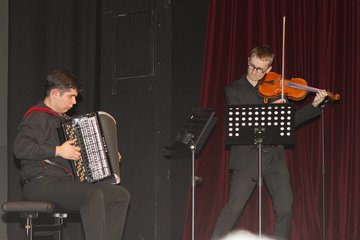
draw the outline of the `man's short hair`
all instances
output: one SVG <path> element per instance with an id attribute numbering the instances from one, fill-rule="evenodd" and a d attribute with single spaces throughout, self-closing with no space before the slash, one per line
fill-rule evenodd
<path id="1" fill-rule="evenodd" d="M 74 89 L 81 93 L 82 89 L 82 85 L 81 84 L 75 76 L 67 70 L 63 69 L 59 69 L 51 71 L 47 74 L 46 80 L 44 86 L 44 95 L 48 97 L 52 89 L 59 89 L 62 95 L 65 91 L 71 90 L 69 89 Z"/>
<path id="2" fill-rule="evenodd" d="M 273 62 L 274 58 L 275 55 L 273 50 L 270 46 L 266 45 L 260 45 L 252 49 L 250 56 L 251 57 L 256 57 L 264 61 L 268 61 L 269 62 L 269 66 L 271 66 Z"/>

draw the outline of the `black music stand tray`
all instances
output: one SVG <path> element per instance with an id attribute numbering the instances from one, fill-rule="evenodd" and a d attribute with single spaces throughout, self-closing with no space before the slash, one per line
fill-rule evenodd
<path id="1" fill-rule="evenodd" d="M 215 124 L 217 119 L 214 116 L 215 112 L 211 109 L 193 108 L 191 113 L 188 117 L 184 125 L 180 130 L 180 131 L 177 135 L 173 144 L 171 147 L 172 150 L 186 151 L 188 147 L 190 149 L 194 148 L 195 154 L 199 153 L 208 137 Z"/>
<path id="2" fill-rule="evenodd" d="M 295 141 L 295 106 L 292 104 L 257 104 L 253 105 L 231 105 L 227 108 L 225 141 L 226 145 L 257 145 L 258 149 L 258 180 L 259 202 L 259 237 L 261 240 L 261 222 L 262 208 L 261 204 L 262 170 L 262 145 L 292 145 Z"/>
<path id="3" fill-rule="evenodd" d="M 212 130 L 217 120 L 214 116 L 215 112 L 211 109 L 193 108 L 192 111 L 183 127 L 178 134 L 173 145 L 169 148 L 172 150 L 176 150 L 185 151 L 190 149 L 192 154 L 192 240 L 194 240 L 194 236 L 195 204 L 195 189 L 196 181 L 200 180 L 199 176 L 195 176 L 195 154 L 199 153 Z"/>

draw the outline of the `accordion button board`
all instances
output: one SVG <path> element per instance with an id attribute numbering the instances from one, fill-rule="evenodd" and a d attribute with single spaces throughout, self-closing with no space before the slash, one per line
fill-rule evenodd
<path id="1" fill-rule="evenodd" d="M 81 148 L 81 158 L 77 161 L 71 161 L 73 170 L 74 177 L 80 181 L 95 182 L 101 181 L 112 176 L 112 171 L 107 144 L 102 133 L 102 128 L 97 111 L 95 112 L 68 118 L 62 122 L 62 129 L 65 141 L 75 139 L 75 145 Z"/>

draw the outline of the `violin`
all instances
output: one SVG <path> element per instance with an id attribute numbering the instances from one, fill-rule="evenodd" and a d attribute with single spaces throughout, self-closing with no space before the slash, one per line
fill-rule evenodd
<path id="1" fill-rule="evenodd" d="M 307 82 L 301 78 L 284 79 L 285 48 L 285 21 L 286 19 L 284 15 L 283 19 L 282 54 L 282 73 L 281 75 L 274 72 L 270 72 L 266 74 L 265 78 L 259 82 L 258 89 L 259 93 L 266 98 L 276 98 L 280 96 L 282 99 L 286 95 L 289 99 L 296 100 L 301 100 L 305 98 L 307 92 L 317 92 L 322 90 L 317 88 L 307 86 Z M 331 93 L 327 91 L 327 97 L 334 101 L 339 100 L 341 95 Z"/>
<path id="2" fill-rule="evenodd" d="M 259 93 L 263 96 L 267 98 L 276 98 L 280 96 L 286 95 L 290 99 L 298 101 L 304 99 L 308 91 L 309 92 L 316 92 L 320 91 L 320 89 L 308 86 L 306 80 L 299 78 L 283 79 L 282 75 L 278 74 L 274 72 L 269 72 L 261 82 L 259 82 L 258 89 Z M 327 91 L 328 96 L 331 100 L 335 101 L 340 99 L 340 95 L 332 93 Z"/>

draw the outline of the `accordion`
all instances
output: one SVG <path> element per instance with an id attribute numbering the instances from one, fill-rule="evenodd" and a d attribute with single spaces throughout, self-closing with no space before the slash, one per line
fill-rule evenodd
<path id="1" fill-rule="evenodd" d="M 75 179 L 92 183 L 102 181 L 108 181 L 114 184 L 120 183 L 120 171 L 117 138 L 116 120 L 108 113 L 99 111 L 64 119 L 62 122 L 61 126 L 58 130 L 60 141 L 66 141 L 75 139 L 75 145 L 80 147 L 81 156 L 78 161 L 70 161 Z"/>

